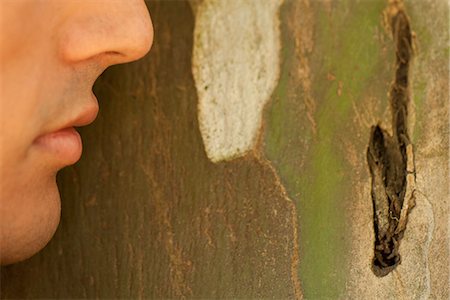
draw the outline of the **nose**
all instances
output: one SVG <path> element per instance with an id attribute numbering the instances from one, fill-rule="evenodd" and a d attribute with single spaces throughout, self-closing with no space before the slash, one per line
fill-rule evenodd
<path id="1" fill-rule="evenodd" d="M 77 8 L 70 17 L 66 16 L 65 22 L 61 29 L 60 49 L 63 60 L 70 62 L 76 62 L 94 59 L 98 59 L 105 68 L 110 65 L 124 63 L 136 60 L 142 57 L 150 50 L 153 40 L 153 27 L 148 10 L 143 0 L 98 0 L 96 1 L 85 1 L 81 2 L 77 1 Z"/>

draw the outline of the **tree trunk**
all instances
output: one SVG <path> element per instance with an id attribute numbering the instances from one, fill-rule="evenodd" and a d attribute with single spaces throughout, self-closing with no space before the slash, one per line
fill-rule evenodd
<path id="1" fill-rule="evenodd" d="M 151 53 L 139 62 L 111 68 L 101 76 L 94 89 L 100 101 L 100 114 L 94 125 L 81 129 L 84 145 L 83 158 L 78 164 L 62 171 L 58 177 L 62 200 L 62 220 L 55 237 L 41 253 L 26 261 L 1 269 L 1 298 L 303 298 L 312 299 L 337 298 L 384 299 L 449 298 L 449 76 L 449 6 L 442 0 L 385 1 L 328 0 L 240 1 L 198 0 L 194 1 L 147 1 L 155 29 L 155 40 Z M 373 270 L 376 236 L 376 203 L 367 154 L 373 126 L 380 124 L 386 139 L 395 138 L 393 87 L 399 81 L 398 66 L 404 64 L 398 44 L 404 41 L 394 29 L 398 12 L 403 12 L 413 33 L 410 45 L 412 57 L 407 74 L 405 126 L 415 160 L 415 185 L 406 227 L 397 247 L 400 262 L 382 277 Z M 399 218 L 390 215 L 389 223 L 399 225 Z M 405 159 L 402 173 L 409 174 Z"/>

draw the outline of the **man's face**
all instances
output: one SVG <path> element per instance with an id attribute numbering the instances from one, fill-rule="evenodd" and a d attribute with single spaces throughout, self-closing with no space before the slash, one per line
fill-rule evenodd
<path id="1" fill-rule="evenodd" d="M 56 184 L 56 174 L 58 170 L 77 161 L 81 154 L 81 139 L 73 128 L 91 123 L 97 115 L 98 105 L 92 90 L 93 83 L 108 66 L 138 59 L 149 51 L 153 38 L 153 29 L 144 0 L 0 0 L 0 194 L 0 263 L 7 264 L 27 258 L 45 246 L 56 230 L 60 215 L 60 199 Z"/>

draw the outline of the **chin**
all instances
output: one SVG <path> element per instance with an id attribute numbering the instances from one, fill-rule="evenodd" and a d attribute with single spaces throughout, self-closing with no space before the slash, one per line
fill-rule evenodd
<path id="1" fill-rule="evenodd" d="M 32 256 L 46 246 L 55 233 L 59 223 L 61 207 L 60 198 L 55 176 L 50 176 L 45 179 L 28 181 L 22 185 L 17 186 L 17 181 L 11 180 L 9 186 L 1 192 L 0 223 L 1 227 L 0 244 L 0 265 L 7 265 L 24 260 Z"/>

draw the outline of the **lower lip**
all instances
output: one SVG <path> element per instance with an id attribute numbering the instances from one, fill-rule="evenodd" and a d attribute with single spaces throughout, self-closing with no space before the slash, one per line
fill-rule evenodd
<path id="1" fill-rule="evenodd" d="M 81 138 L 78 132 L 72 127 L 54 132 L 41 136 L 35 140 L 35 145 L 39 147 L 45 151 L 51 154 L 52 159 L 56 160 L 56 161 L 61 167 L 73 164 L 77 162 L 80 159 L 82 151 L 82 143 Z"/>

